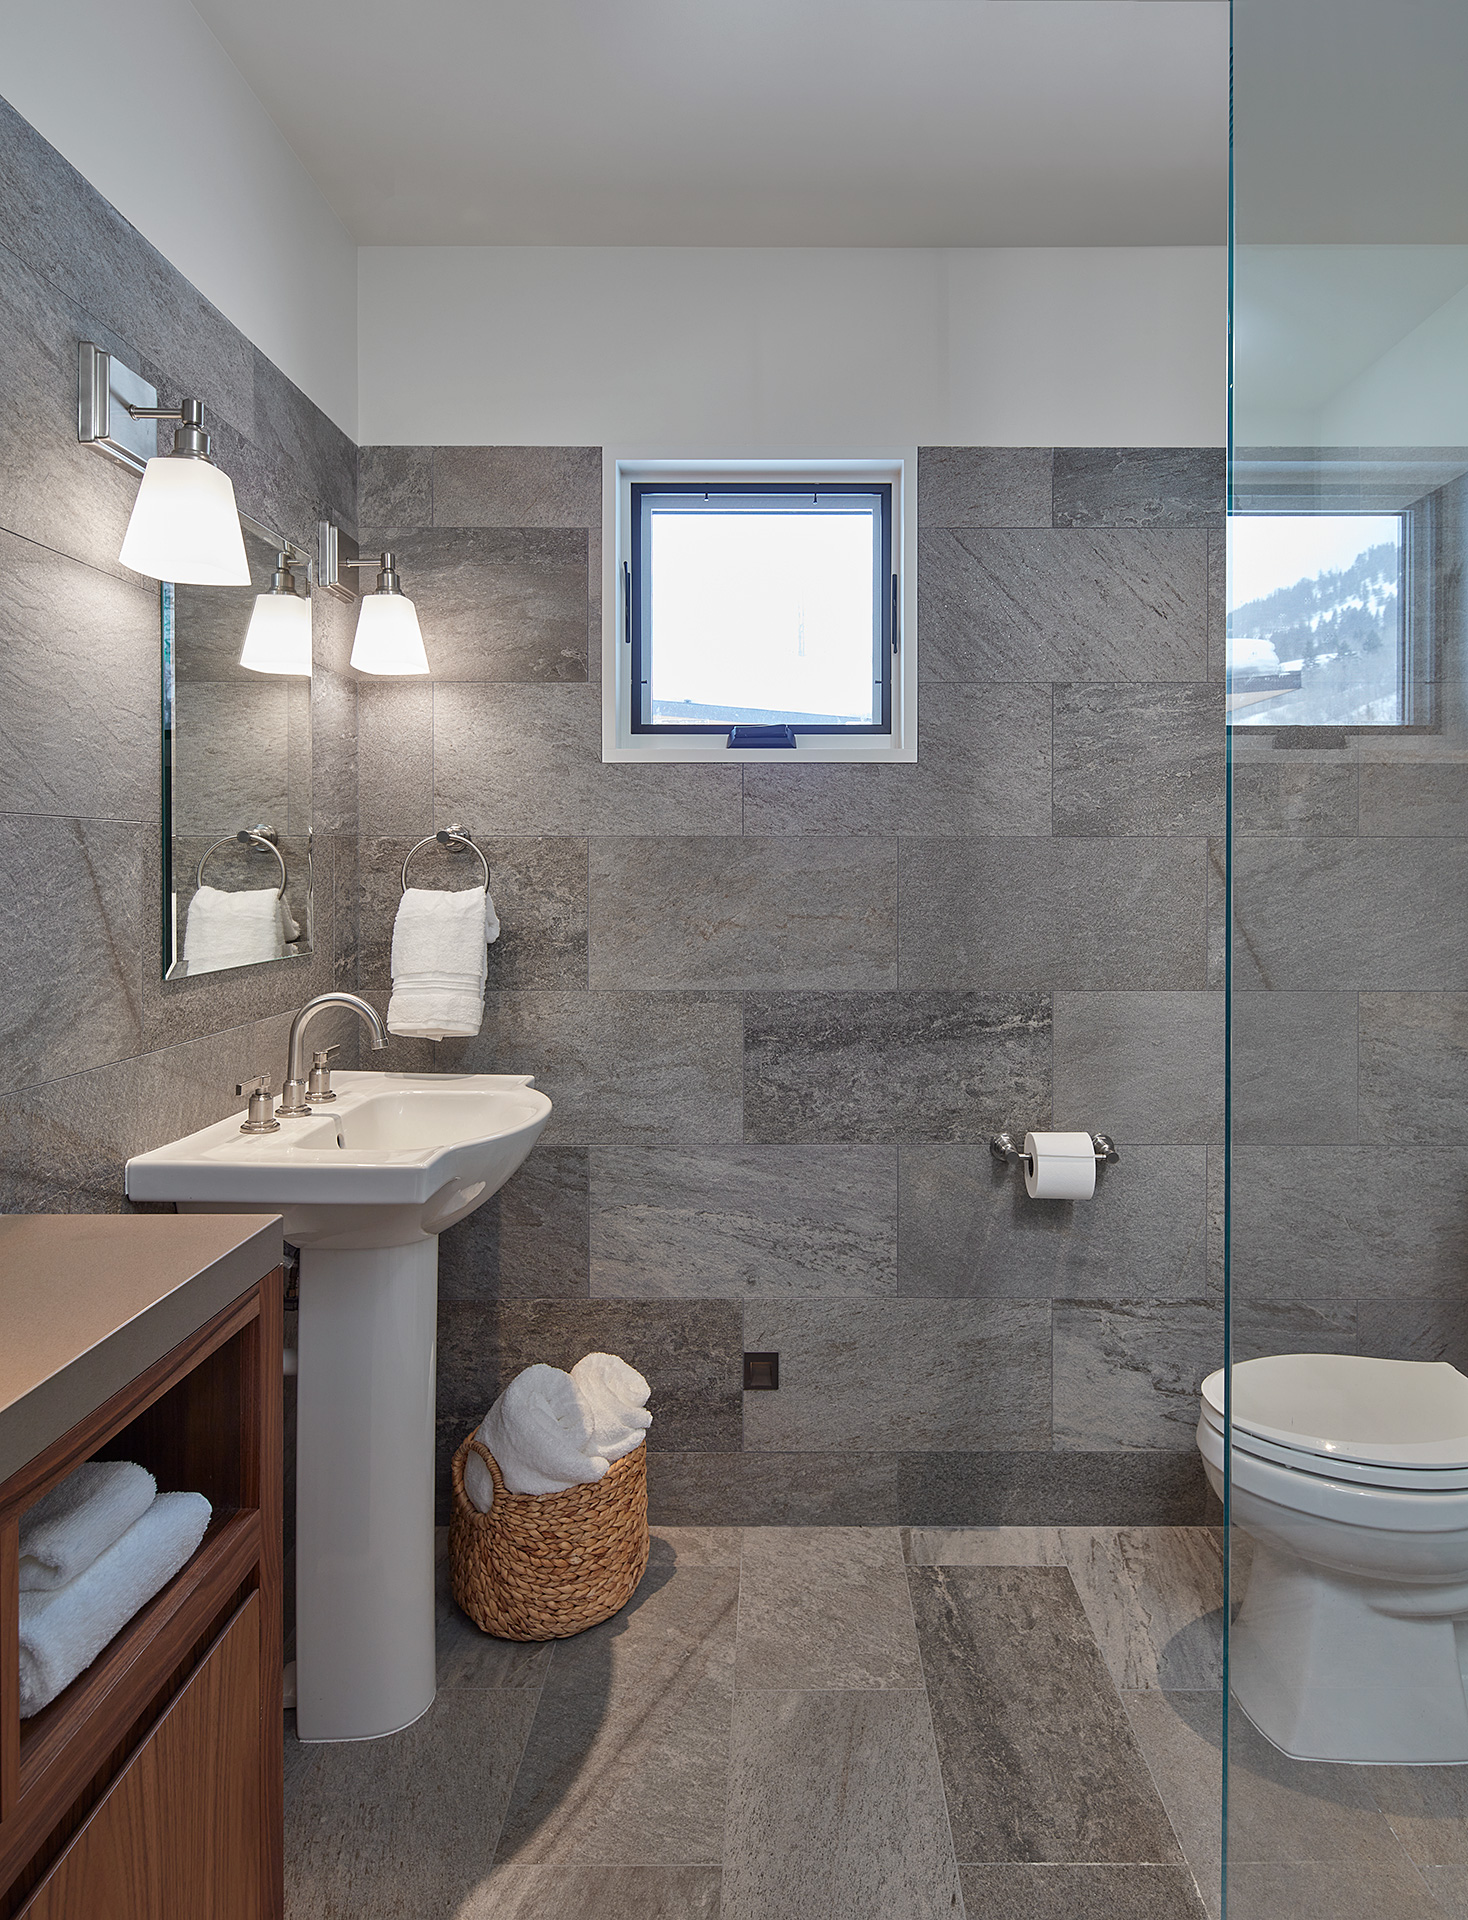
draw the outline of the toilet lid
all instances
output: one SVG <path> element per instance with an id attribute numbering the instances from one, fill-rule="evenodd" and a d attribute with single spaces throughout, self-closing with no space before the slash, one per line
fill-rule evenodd
<path id="1" fill-rule="evenodd" d="M 1252 1435 L 1295 1451 L 1357 1464 L 1451 1470 L 1468 1468 L 1468 1379 L 1446 1362 L 1412 1362 L 1333 1354 L 1290 1354 L 1253 1359 L 1234 1365 L 1232 1417 L 1236 1435 Z M 1224 1374 L 1220 1368 L 1203 1382 L 1202 1396 L 1217 1425 L 1223 1422 Z"/>

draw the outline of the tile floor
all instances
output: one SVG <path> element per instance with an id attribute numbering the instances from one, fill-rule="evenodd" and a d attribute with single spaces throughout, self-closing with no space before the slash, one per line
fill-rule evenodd
<path id="1" fill-rule="evenodd" d="M 651 1567 L 631 1605 L 607 1624 L 571 1641 L 528 1647 L 484 1638 L 441 1596 L 438 1700 L 416 1727 L 378 1743 L 287 1748 L 287 1910 L 298 1920 L 963 1920 L 1202 1920 L 1218 1911 L 1222 1565 L 1219 1533 L 1203 1527 L 1144 1529 L 655 1528 Z M 1468 1920 L 1468 1769 L 1305 1768 L 1276 1754 L 1235 1714 L 1229 1920 Z"/>

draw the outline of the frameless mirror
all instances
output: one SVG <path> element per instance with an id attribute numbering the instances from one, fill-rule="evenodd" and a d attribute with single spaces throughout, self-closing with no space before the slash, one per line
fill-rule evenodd
<path id="1" fill-rule="evenodd" d="M 270 595 L 277 556 L 273 547 L 246 529 L 245 542 L 253 581 L 249 588 L 217 588 L 165 583 L 162 588 L 164 976 L 172 978 L 273 961 L 311 951 L 311 680 L 308 672 L 257 671 L 241 663 L 257 595 Z M 305 565 L 297 571 L 297 593 L 305 595 Z M 256 656 L 281 665 L 280 650 Z"/>

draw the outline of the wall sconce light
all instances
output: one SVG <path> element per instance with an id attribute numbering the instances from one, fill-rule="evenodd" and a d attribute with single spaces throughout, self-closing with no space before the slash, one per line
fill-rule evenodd
<path id="1" fill-rule="evenodd" d="M 384 552 L 375 560 L 347 559 L 343 564 L 352 568 L 377 568 L 378 576 L 375 592 L 362 597 L 350 664 L 359 671 L 380 676 L 426 675 L 430 670 L 414 603 L 403 594 L 392 552 Z"/>
<path id="2" fill-rule="evenodd" d="M 299 550 L 288 548 L 278 552 L 269 592 L 256 596 L 239 665 L 255 672 L 276 675 L 312 675 L 312 619 L 310 601 L 298 595 L 290 561 Z"/>
<path id="3" fill-rule="evenodd" d="M 198 585 L 248 586 L 250 577 L 234 490 L 228 476 L 212 463 L 210 438 L 202 426 L 203 404 L 189 397 L 170 410 L 157 406 L 157 391 L 92 344 L 82 342 L 79 359 L 79 437 L 143 476 L 119 556 L 121 563 L 155 579 Z M 137 436 L 126 432 L 128 422 L 179 421 L 171 454 L 144 458 Z M 127 416 L 127 423 L 115 419 L 116 408 Z"/>

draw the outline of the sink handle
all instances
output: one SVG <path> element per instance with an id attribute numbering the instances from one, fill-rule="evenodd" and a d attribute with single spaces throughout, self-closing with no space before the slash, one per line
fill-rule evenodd
<path id="1" fill-rule="evenodd" d="M 337 1097 L 331 1086 L 330 1056 L 339 1051 L 339 1043 L 335 1043 L 324 1048 L 313 1050 L 312 1058 L 313 1062 L 308 1084 L 307 1100 L 313 1103 L 334 1102 Z"/>
<path id="2" fill-rule="evenodd" d="M 279 1123 L 274 1117 L 270 1075 L 259 1075 L 251 1080 L 237 1083 L 235 1088 L 236 1096 L 250 1095 L 247 1118 L 240 1128 L 241 1133 L 262 1134 L 279 1130 Z"/>

